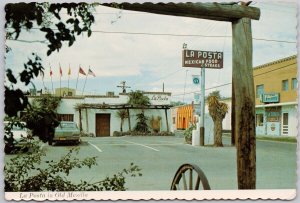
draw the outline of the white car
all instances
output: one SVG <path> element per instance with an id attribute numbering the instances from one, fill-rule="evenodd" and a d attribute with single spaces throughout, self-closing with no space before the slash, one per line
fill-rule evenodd
<path id="1" fill-rule="evenodd" d="M 31 132 L 26 127 L 25 129 L 26 123 L 22 122 L 20 122 L 20 125 L 13 125 L 11 128 L 12 137 L 6 132 L 5 128 L 10 126 L 11 124 L 10 122 L 6 121 L 4 121 L 4 129 L 6 137 L 5 142 L 5 153 L 11 153 L 13 150 L 18 149 L 26 148 L 27 143 L 28 145 L 29 140 L 31 137 Z"/>

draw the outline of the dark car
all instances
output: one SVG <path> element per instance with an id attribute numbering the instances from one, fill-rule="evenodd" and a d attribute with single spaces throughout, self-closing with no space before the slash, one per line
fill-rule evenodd
<path id="1" fill-rule="evenodd" d="M 75 122 L 67 121 L 61 121 L 59 125 L 55 128 L 55 131 L 54 135 L 53 142 L 58 143 L 70 143 L 79 144 L 81 140 L 80 139 L 80 131 L 78 128 L 76 123 Z"/>

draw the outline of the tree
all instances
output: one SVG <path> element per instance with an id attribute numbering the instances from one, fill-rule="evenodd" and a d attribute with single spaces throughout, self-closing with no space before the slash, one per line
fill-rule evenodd
<path id="1" fill-rule="evenodd" d="M 140 106 L 142 111 L 141 113 L 136 115 L 138 120 L 137 124 L 134 129 L 135 131 L 142 132 L 149 132 L 147 122 L 148 118 L 144 115 L 144 107 L 151 104 L 149 98 L 143 94 L 143 92 L 139 90 L 136 91 L 132 91 L 129 93 L 129 97 L 128 104 Z"/>
<path id="2" fill-rule="evenodd" d="M 94 17 L 92 13 L 92 10 L 95 4 L 79 3 L 78 4 L 74 3 L 51 4 L 47 3 L 10 3 L 5 5 L 5 13 L 6 24 L 5 22 L 6 36 L 6 40 L 18 40 L 21 33 L 25 30 L 29 31 L 38 28 L 41 32 L 45 33 L 45 40 L 44 42 L 48 44 L 47 56 L 55 51 L 59 51 L 63 45 L 64 42 L 68 43 L 68 46 L 72 46 L 76 40 L 76 36 L 86 32 L 88 37 L 92 35 L 91 26 L 94 22 Z M 32 53 L 28 60 L 28 62 L 24 63 L 24 69 L 17 75 L 10 69 L 6 69 L 7 82 L 5 84 L 5 97 L 4 101 L 5 105 L 5 114 L 10 117 L 16 117 L 20 111 L 24 111 L 29 104 L 28 99 L 20 88 L 15 88 L 15 86 L 18 82 L 24 83 L 26 86 L 31 83 L 31 80 L 43 73 L 42 59 L 36 54 Z M 6 46 L 6 52 L 14 51 L 10 47 Z M 61 17 L 62 13 L 67 13 L 67 19 Z"/>
<path id="3" fill-rule="evenodd" d="M 213 91 L 208 95 L 210 96 L 214 96 L 218 99 L 221 99 L 220 91 L 216 90 L 214 91 Z"/>
<path id="4" fill-rule="evenodd" d="M 228 111 L 228 107 L 226 103 L 220 102 L 219 101 L 218 97 L 214 95 L 209 95 L 208 98 L 208 108 L 210 116 L 211 116 L 214 123 L 214 145 L 218 147 L 222 147 L 223 146 L 222 141 L 222 122 L 225 117 L 225 116 Z"/>
<path id="5" fill-rule="evenodd" d="M 56 110 L 61 100 L 59 97 L 55 97 L 48 95 L 44 95 L 39 98 L 34 99 L 32 103 L 26 110 L 26 112 L 22 119 L 24 119 L 25 120 L 27 124 L 27 128 L 32 130 L 33 137 L 34 136 L 38 136 L 42 141 L 47 142 L 48 140 L 49 145 L 52 145 L 52 141 L 54 136 L 55 127 L 59 126 L 59 122 Z"/>
<path id="6" fill-rule="evenodd" d="M 128 114 L 127 110 L 123 109 L 121 109 L 117 111 L 117 116 L 121 119 L 120 126 L 120 131 L 123 132 L 123 127 L 124 121 L 127 117 L 128 119 Z"/>
<path id="7" fill-rule="evenodd" d="M 151 104 L 149 98 L 143 94 L 143 92 L 139 90 L 135 91 L 131 91 L 129 94 L 129 97 L 128 104 L 137 105 L 139 105 L 144 106 L 149 105 Z"/>

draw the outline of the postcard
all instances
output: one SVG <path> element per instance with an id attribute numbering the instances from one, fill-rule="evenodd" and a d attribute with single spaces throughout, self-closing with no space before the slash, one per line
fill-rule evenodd
<path id="1" fill-rule="evenodd" d="M 54 1 L 32 2 L 27 0 L 18 2 L 6 1 L 2 4 L 5 14 L 4 92 L 3 132 L 4 136 L 3 161 L 4 195 L 6 200 L 200 200 L 272 199 L 291 200 L 296 197 L 297 171 L 298 99 L 297 31 L 297 1 L 260 1 L 236 2 L 222 1 L 214 2 L 201 0 L 188 2 L 179 1 L 127 2 L 100 1 L 88 2 L 70 1 L 60 2 Z"/>

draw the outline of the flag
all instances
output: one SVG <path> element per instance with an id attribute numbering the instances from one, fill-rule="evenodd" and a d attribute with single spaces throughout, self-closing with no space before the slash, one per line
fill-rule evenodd
<path id="1" fill-rule="evenodd" d="M 89 74 L 93 76 L 96 77 L 96 76 L 92 71 L 90 68 L 88 71 L 88 75 Z"/>
<path id="2" fill-rule="evenodd" d="M 51 66 L 50 69 L 50 76 L 51 78 L 53 73 L 52 72 Z"/>
<path id="3" fill-rule="evenodd" d="M 198 85 L 200 85 L 200 79 L 199 75 L 192 75 L 193 84 Z"/>
<path id="4" fill-rule="evenodd" d="M 71 75 L 71 70 L 69 65 L 68 74 L 69 75 Z"/>
<path id="5" fill-rule="evenodd" d="M 80 66 L 79 70 L 79 74 L 80 73 L 84 75 L 86 75 L 86 74 L 82 68 Z"/>
<path id="6" fill-rule="evenodd" d="M 62 69 L 60 65 L 60 76 L 62 76 Z"/>

